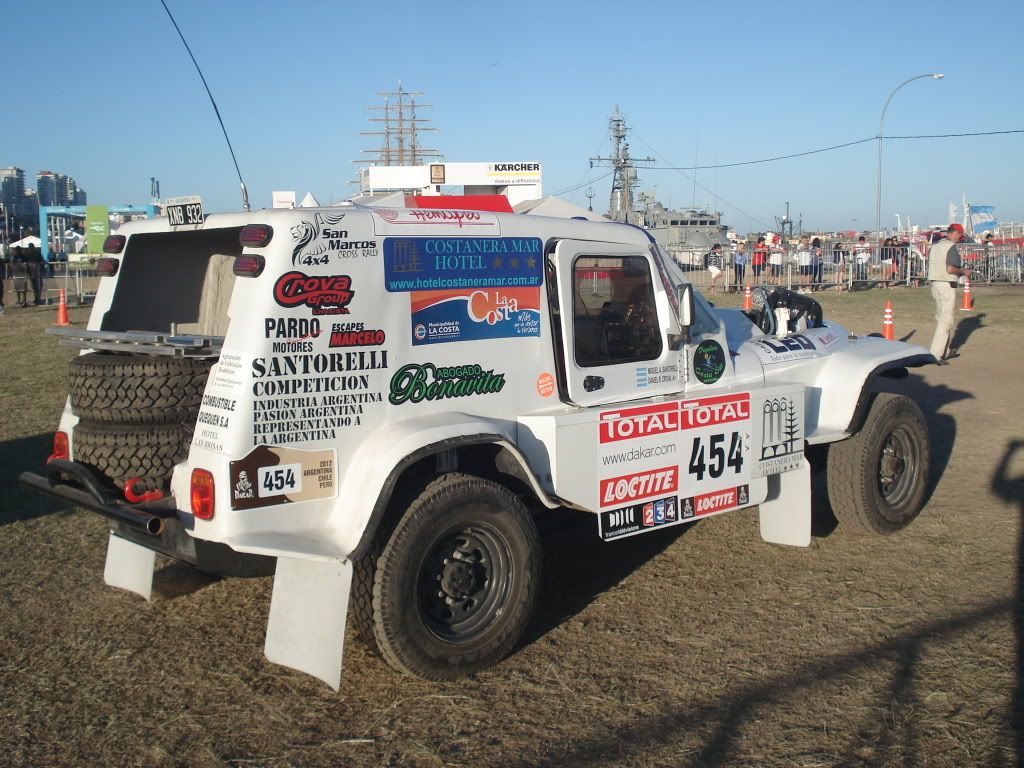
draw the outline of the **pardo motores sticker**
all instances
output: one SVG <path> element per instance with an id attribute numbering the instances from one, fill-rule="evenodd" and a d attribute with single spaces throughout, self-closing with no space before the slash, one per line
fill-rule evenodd
<path id="1" fill-rule="evenodd" d="M 231 509 L 240 510 L 335 497 L 337 489 L 335 450 L 312 450 L 260 445 L 241 459 L 229 463 Z"/>
<path id="2" fill-rule="evenodd" d="M 723 374 L 725 369 L 725 356 L 723 348 L 716 340 L 707 340 L 700 343 L 695 350 L 694 359 L 694 374 L 702 384 L 711 384 L 717 382 Z"/>

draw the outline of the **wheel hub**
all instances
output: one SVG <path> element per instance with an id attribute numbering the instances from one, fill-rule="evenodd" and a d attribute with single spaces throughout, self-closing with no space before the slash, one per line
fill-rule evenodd
<path id="1" fill-rule="evenodd" d="M 904 471 L 906 466 L 905 460 L 899 453 L 896 447 L 890 444 L 884 450 L 880 467 L 880 478 L 883 484 L 890 485 L 898 480 Z"/>
<path id="2" fill-rule="evenodd" d="M 425 560 L 419 574 L 418 599 L 422 617 L 430 630 L 443 639 L 451 642 L 464 641 L 483 631 L 501 615 L 512 582 L 508 569 L 510 554 L 507 543 L 488 526 L 467 525 L 450 531 L 441 537 Z"/>
<path id="3" fill-rule="evenodd" d="M 452 561 L 445 565 L 441 574 L 441 587 L 447 596 L 459 600 L 470 596 L 481 588 L 481 575 L 472 565 L 459 561 Z"/>
<path id="4" fill-rule="evenodd" d="M 888 436 L 879 455 L 878 470 L 878 485 L 884 502 L 891 507 L 898 507 L 906 502 L 913 495 L 920 457 L 920 451 L 914 441 L 913 436 L 907 428 L 901 425 L 895 428 Z"/>

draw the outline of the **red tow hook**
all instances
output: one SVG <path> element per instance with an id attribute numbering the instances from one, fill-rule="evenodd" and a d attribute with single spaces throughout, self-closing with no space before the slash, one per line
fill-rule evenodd
<path id="1" fill-rule="evenodd" d="M 137 494 L 134 489 L 137 483 L 142 482 L 142 478 L 134 477 L 126 481 L 124 488 L 124 496 L 129 502 L 134 503 L 146 502 L 160 500 L 163 496 L 163 492 L 158 489 L 147 491 L 141 494 Z"/>

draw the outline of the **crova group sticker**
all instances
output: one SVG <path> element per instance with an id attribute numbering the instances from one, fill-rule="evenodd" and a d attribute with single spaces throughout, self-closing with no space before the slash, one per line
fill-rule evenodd
<path id="1" fill-rule="evenodd" d="M 277 304 L 287 308 L 306 306 L 312 308 L 314 315 L 349 314 L 348 304 L 352 301 L 354 292 L 351 287 L 351 278 L 347 275 L 311 276 L 299 271 L 290 271 L 280 276 L 275 283 L 273 294 Z"/>
<path id="2" fill-rule="evenodd" d="M 693 362 L 694 372 L 698 380 L 704 384 L 712 384 L 719 380 L 725 371 L 725 356 L 723 348 L 717 341 L 708 340 L 699 344 L 696 349 Z"/>

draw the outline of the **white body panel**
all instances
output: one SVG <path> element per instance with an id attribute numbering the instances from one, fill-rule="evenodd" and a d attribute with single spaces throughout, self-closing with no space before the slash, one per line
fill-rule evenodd
<path id="1" fill-rule="evenodd" d="M 760 503 L 762 536 L 769 541 L 806 547 L 810 531 L 810 477 L 803 446 L 847 437 L 866 377 L 880 367 L 926 352 L 912 345 L 849 337 L 835 324 L 781 340 L 766 336 L 738 311 L 713 311 L 699 299 L 694 326 L 679 328 L 675 277 L 643 231 L 625 225 L 470 211 L 340 208 L 209 216 L 200 230 L 227 230 L 256 222 L 274 227 L 269 245 L 244 251 L 266 261 L 259 276 L 233 279 L 220 358 L 210 373 L 188 457 L 174 471 L 170 489 L 187 533 L 243 552 L 279 557 L 266 644 L 267 657 L 338 685 L 353 552 L 363 543 L 395 476 L 409 461 L 484 440 L 512 454 L 527 484 L 545 506 L 566 505 L 595 514 L 599 533 L 608 541 Z M 111 536 L 107 581 L 148 596 L 152 565 L 143 548 Z M 214 476 L 215 512 L 211 520 L 194 519 L 189 509 L 192 470 L 205 469 Z M 129 223 L 125 260 L 146 258 L 146 235 L 168 231 L 165 220 Z M 100 331 L 115 301 L 119 277 L 101 280 L 88 328 Z M 645 317 L 638 318 L 623 294 L 640 286 Z M 67 406 L 60 425 L 71 436 L 77 420 Z"/>

